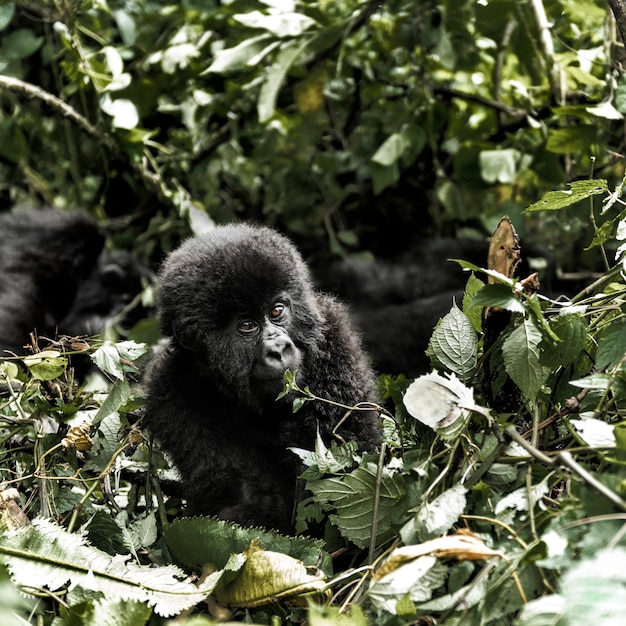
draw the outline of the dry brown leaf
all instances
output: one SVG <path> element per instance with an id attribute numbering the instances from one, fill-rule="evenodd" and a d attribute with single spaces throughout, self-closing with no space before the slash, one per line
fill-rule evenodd
<path id="1" fill-rule="evenodd" d="M 421 544 L 406 546 L 394 549 L 390 555 L 373 576 L 374 581 L 379 579 L 395 570 L 404 564 L 417 558 L 428 555 L 440 558 L 454 558 L 460 561 L 467 560 L 482 560 L 497 556 L 504 556 L 501 551 L 491 549 L 477 536 L 467 531 L 460 531 L 454 535 L 450 535 L 427 541 Z"/>

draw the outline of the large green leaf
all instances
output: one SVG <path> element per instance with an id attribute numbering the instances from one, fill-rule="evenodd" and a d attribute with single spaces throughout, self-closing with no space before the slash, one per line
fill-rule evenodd
<path id="1" fill-rule="evenodd" d="M 433 361 L 442 366 L 447 370 L 456 374 L 463 382 L 470 379 L 476 367 L 478 339 L 477 334 L 471 322 L 459 308 L 454 303 L 449 313 L 445 315 L 435 329 L 430 339 L 427 352 Z"/>
<path id="2" fill-rule="evenodd" d="M 218 569 L 224 568 L 232 554 L 243 553 L 253 541 L 264 549 L 287 554 L 301 561 L 306 565 L 316 565 L 320 567 L 328 567 L 328 556 L 323 550 L 323 543 L 303 536 L 292 537 L 281 535 L 276 532 L 257 528 L 244 528 L 230 522 L 209 517 L 177 518 L 169 525 L 164 534 L 169 550 L 178 562 L 194 567 L 211 564 Z"/>
<path id="3" fill-rule="evenodd" d="M 219 575 L 208 578 L 199 586 L 185 580 L 186 574 L 176 566 L 152 567 L 129 562 L 127 557 L 120 555 L 114 557 L 91 546 L 81 535 L 70 533 L 48 520 L 36 519 L 32 524 L 13 532 L 7 532 L 0 535 L 0 562 L 6 564 L 14 581 L 20 585 L 31 586 L 35 584 L 56 591 L 68 583 L 101 592 L 109 599 L 127 600 L 145 603 L 153 607 L 156 613 L 165 617 L 175 615 L 199 603 L 213 590 L 219 579 Z"/>
<path id="4" fill-rule="evenodd" d="M 593 180 L 575 181 L 571 183 L 569 190 L 553 191 L 548 192 L 538 201 L 529 206 L 525 211 L 554 210 L 559 210 L 595 195 L 608 193 L 608 184 L 606 180 L 602 179 L 595 179 Z"/>
<path id="5" fill-rule="evenodd" d="M 374 522 L 373 518 L 375 497 L 377 489 L 377 476 L 378 468 L 375 463 L 366 460 L 350 474 L 313 481 L 308 481 L 307 486 L 315 495 L 318 501 L 335 509 L 335 513 L 330 516 L 331 521 L 338 527 L 342 535 L 360 547 L 369 546 L 372 537 Z M 405 479 L 401 474 L 385 467 L 381 476 L 377 515 L 376 536 L 381 538 L 396 520 L 397 513 L 403 511 L 403 501 L 406 491 Z"/>
<path id="6" fill-rule="evenodd" d="M 534 402 L 547 378 L 550 370 L 543 365 L 540 359 L 540 352 L 539 345 L 542 339 L 542 334 L 533 321 L 527 319 L 515 329 L 503 343 L 502 352 L 507 372 L 523 393 L 527 400 Z"/>

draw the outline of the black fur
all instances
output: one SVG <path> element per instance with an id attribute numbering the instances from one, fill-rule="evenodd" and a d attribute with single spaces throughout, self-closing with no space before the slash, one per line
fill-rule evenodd
<path id="1" fill-rule="evenodd" d="M 375 399 L 375 377 L 344 307 L 330 296 L 314 292 L 307 268 L 291 242 L 273 230 L 245 225 L 221 226 L 206 235 L 189 240 L 167 259 L 162 270 L 158 302 L 162 329 L 170 338 L 168 347 L 157 353 L 147 370 L 145 424 L 171 456 L 182 476 L 182 489 L 191 513 L 211 514 L 246 525 L 260 525 L 290 531 L 299 463 L 296 456 L 286 449 L 292 446 L 313 449 L 318 426 L 326 444 L 345 410 L 325 403 L 310 402 L 294 415 L 289 397 L 276 402 L 285 369 L 298 369 L 298 380 L 315 394 L 349 406 Z M 337 431 L 345 440 L 356 439 L 361 449 L 374 449 L 380 439 L 377 412 L 356 412 Z"/>
<path id="2" fill-rule="evenodd" d="M 58 325 L 69 312 L 73 304 L 80 281 L 91 274 L 104 243 L 104 239 L 95 223 L 89 217 L 77 212 L 66 213 L 50 210 L 32 211 L 28 210 L 0 215 L 0 356 L 8 356 L 7 351 L 19 354 L 25 354 L 24 345 L 28 343 L 30 333 L 35 331 L 40 335 L 54 336 Z"/>

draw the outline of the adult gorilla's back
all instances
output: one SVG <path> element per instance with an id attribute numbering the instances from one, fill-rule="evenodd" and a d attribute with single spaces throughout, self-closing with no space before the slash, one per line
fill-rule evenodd
<path id="1" fill-rule="evenodd" d="M 192 513 L 213 514 L 245 525 L 257 524 L 289 531 L 291 525 L 299 463 L 288 447 L 313 448 L 317 429 L 328 444 L 345 410 L 323 402 L 308 402 L 294 415 L 289 397 L 276 401 L 286 369 L 297 370 L 297 380 L 317 395 L 350 406 L 375 399 L 375 377 L 344 307 L 330 296 L 315 292 L 303 259 L 288 240 L 271 229 L 231 224 L 190 240 L 170 255 L 162 268 L 158 302 L 162 331 L 170 337 L 168 347 L 158 353 L 147 369 L 145 424 L 172 458 L 181 473 L 183 493 Z M 376 411 L 355 411 L 339 428 L 337 434 L 345 440 L 356 440 L 361 449 L 374 449 L 380 437 Z"/>
<path id="2" fill-rule="evenodd" d="M 24 210 L 0 215 L 0 356 L 8 356 L 6 351 L 22 354 L 31 332 L 54 335 L 57 327 L 71 309 L 81 281 L 91 274 L 104 243 L 104 237 L 93 220 L 80 212 L 65 212 L 48 210 Z"/>

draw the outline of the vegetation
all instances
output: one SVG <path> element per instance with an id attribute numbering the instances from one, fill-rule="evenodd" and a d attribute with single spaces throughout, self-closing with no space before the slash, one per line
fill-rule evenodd
<path id="1" fill-rule="evenodd" d="M 507 214 L 525 241 L 541 243 L 553 252 L 560 270 L 593 269 L 596 279 L 567 300 L 551 300 L 511 278 L 510 268 L 471 266 L 465 298 L 434 329 L 429 351 L 436 371 L 415 381 L 381 377 L 388 408 L 380 411 L 386 433 L 380 456 L 357 456 L 350 443 L 297 451 L 308 467 L 304 476 L 312 496 L 299 507 L 300 526 L 315 521 L 324 541 L 241 528 L 215 520 L 179 518 L 179 502 L 162 494 L 160 483 L 172 476 L 166 461 L 141 434 L 138 375 L 147 351 L 137 333 L 121 341 L 95 340 L 86 349 L 105 378 L 93 376 L 86 386 L 76 386 L 65 354 L 55 349 L 0 362 L 0 476 L 0 620 L 4 624 L 157 624 L 174 617 L 181 624 L 208 624 L 215 620 L 349 624 L 536 624 L 621 623 L 626 591 L 624 575 L 626 356 L 625 287 L 626 213 L 622 199 L 625 95 L 621 65 L 625 53 L 605 3 L 590 0 L 450 2 L 434 1 L 248 2 L 53 1 L 1 3 L 0 9 L 0 201 L 4 208 L 32 203 L 87 208 L 109 225 L 114 243 L 153 263 L 183 236 L 213 220 L 254 219 L 279 225 L 293 236 L 316 264 L 336 255 L 386 254 L 439 234 L 485 235 Z M 313 398 L 305 387 L 295 408 Z M 505 320 L 494 334 L 490 314 Z"/>

